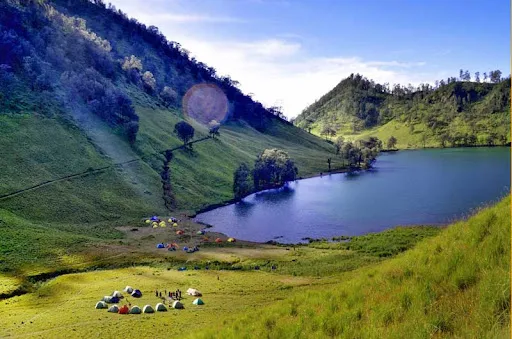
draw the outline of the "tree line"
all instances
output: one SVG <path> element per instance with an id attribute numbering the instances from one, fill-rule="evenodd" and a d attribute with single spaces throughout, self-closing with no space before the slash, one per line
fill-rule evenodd
<path id="1" fill-rule="evenodd" d="M 285 151 L 273 148 L 274 149 L 266 149 L 257 156 L 252 171 L 246 163 L 240 164 L 233 174 L 233 190 L 236 201 L 253 192 L 271 188 L 280 187 L 290 181 L 294 181 L 298 173 L 298 170 L 293 161 Z"/>

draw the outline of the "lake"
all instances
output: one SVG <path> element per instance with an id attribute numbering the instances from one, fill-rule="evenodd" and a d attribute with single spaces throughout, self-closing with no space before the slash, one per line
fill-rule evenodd
<path id="1" fill-rule="evenodd" d="M 510 148 L 505 147 L 489 148 L 468 148 L 411 150 L 383 154 L 379 156 L 372 170 L 355 174 L 332 174 L 289 183 L 287 187 L 265 191 L 250 195 L 241 202 L 212 210 L 198 215 L 195 220 L 207 223 L 214 226 L 211 231 L 221 232 L 229 236 L 246 240 L 262 242 L 273 240 L 284 243 L 298 243 L 305 237 L 318 238 L 345 235 L 349 236 L 381 231 L 399 225 L 441 225 L 466 216 L 476 208 L 498 200 L 510 191 Z"/>

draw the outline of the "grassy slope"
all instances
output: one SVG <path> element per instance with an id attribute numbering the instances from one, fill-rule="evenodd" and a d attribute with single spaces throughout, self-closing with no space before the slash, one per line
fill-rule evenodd
<path id="1" fill-rule="evenodd" d="M 339 273 L 381 261 L 383 252 L 395 254 L 413 246 L 421 239 L 437 233 L 440 229 L 415 227 L 411 228 L 399 228 L 382 233 L 356 237 L 352 240 L 353 250 L 347 249 L 347 244 L 335 244 L 319 243 L 293 248 L 248 244 L 226 244 L 222 246 L 203 247 L 201 251 L 193 254 L 156 250 L 152 241 L 144 256 L 134 250 L 134 245 L 124 260 L 135 260 L 139 256 L 147 258 L 152 266 L 129 268 L 64 275 L 37 285 L 32 293 L 4 300 L 0 309 L 0 325 L 5 335 L 41 337 L 66 337 L 71 332 L 78 337 L 89 336 L 93 331 L 104 336 L 122 335 L 129 337 L 136 337 L 148 332 L 158 335 L 178 331 L 182 334 L 196 333 L 198 329 L 216 326 L 233 314 L 242 314 L 283 299 L 293 292 L 303 293 L 308 288 L 335 284 L 339 279 Z M 155 289 L 163 290 L 180 288 L 183 292 L 189 287 L 195 287 L 203 292 L 206 305 L 200 308 L 191 306 L 192 297 L 185 298 L 185 310 L 153 315 L 142 315 L 135 328 L 129 325 L 133 322 L 133 316 L 124 317 L 93 309 L 95 302 L 104 295 L 123 288 L 127 284 L 141 288 L 145 296 L 139 300 L 129 299 L 132 303 L 141 306 L 158 302 L 153 293 Z M 17 283 L 15 279 L 0 275 L 0 285 L 4 288 Z M 121 259 L 111 251 L 109 262 L 116 263 Z M 81 263 L 69 254 L 66 259 L 70 263 Z M 177 273 L 176 268 L 186 265 L 190 270 Z M 159 238 L 163 232 L 148 232 Z M 222 267 L 235 269 L 239 271 L 218 270 Z M 277 265 L 277 271 L 271 271 L 271 265 Z M 198 271 L 192 269 L 195 265 L 203 269 Z M 204 271 L 206 265 L 210 265 L 210 271 Z M 256 265 L 261 266 L 259 271 L 253 270 Z M 139 241 L 147 235 L 141 235 L 135 242 Z M 400 249 L 395 245 L 401 243 Z"/>
<path id="2" fill-rule="evenodd" d="M 378 266 L 365 268 L 344 274 L 339 284 L 309 291 L 304 294 L 294 294 L 286 300 L 241 318 L 234 319 L 223 332 L 220 327 L 207 331 L 200 337 L 209 338 L 248 338 L 257 337 L 280 338 L 321 338 L 325 337 L 364 338 L 424 338 L 428 337 L 503 338 L 510 334 L 510 195 L 495 206 L 482 211 L 467 221 L 461 221 L 449 227 L 438 236 L 420 243 L 416 248 Z"/>
<path id="3" fill-rule="evenodd" d="M 180 120 L 179 112 L 140 107 L 136 108 L 140 116 L 140 133 L 136 148 L 144 161 L 86 176 L 56 183 L 0 201 L 0 219 L 7 227 L 0 228 L 0 237 L 11 237 L 21 249 L 33 242 L 41 241 L 38 229 L 48 230 L 44 238 L 49 242 L 54 238 L 56 250 L 52 251 L 41 246 L 31 246 L 38 261 L 44 266 L 57 258 L 55 252 L 67 247 L 77 251 L 76 242 L 93 242 L 123 236 L 113 226 L 125 224 L 148 215 L 169 213 L 162 206 L 160 177 L 158 173 L 162 158 L 154 153 L 182 144 L 171 132 L 175 123 Z M 332 150 L 331 145 L 299 129 L 278 123 L 270 127 L 267 134 L 260 133 L 243 123 L 233 123 L 222 128 L 220 138 L 195 144 L 193 154 L 177 151 L 171 167 L 172 182 L 180 209 L 195 210 L 210 204 L 231 199 L 232 172 L 242 160 L 252 165 L 257 154 L 267 147 L 276 147 L 286 149 L 296 161 L 301 175 L 306 176 L 326 170 L 326 160 Z M 60 120 L 36 115 L 16 116 L 0 116 L 0 148 L 5 166 L 0 167 L 0 193 L 4 194 L 48 180 L 98 167 L 113 164 L 112 160 L 101 154 L 79 129 Z M 3 269 L 25 271 L 34 265 L 33 259 L 22 255 L 3 261 Z M 206 128 L 197 125 L 196 138 L 206 135 Z M 130 177 L 134 174 L 138 177 L 135 183 Z"/>
<path id="4" fill-rule="evenodd" d="M 493 338 L 504 337 L 509 330 L 510 292 L 510 196 L 497 205 L 482 211 L 467 221 L 459 222 L 440 231 L 429 228 L 400 228 L 381 233 L 357 237 L 350 243 L 315 243 L 309 246 L 290 249 L 265 246 L 261 248 L 235 247 L 206 248 L 192 255 L 166 252 L 164 256 L 188 258 L 188 271 L 179 272 L 174 269 L 184 264 L 156 260 L 153 267 L 138 267 L 64 275 L 40 284 L 33 293 L 3 300 L 0 310 L 0 326 L 6 336 L 41 337 L 82 337 L 91 335 L 136 337 L 149 332 L 155 335 L 178 335 L 189 337 L 251 338 L 255 337 L 288 338 L 358 337 L 363 338 L 413 338 L 436 337 Z M 128 284 L 142 289 L 144 296 L 139 300 L 130 299 L 131 304 L 141 305 L 158 303 L 153 290 L 198 288 L 204 293 L 203 300 L 207 303 L 202 307 L 191 307 L 192 297 L 185 298 L 185 310 L 149 315 L 123 316 L 93 309 L 95 302 L 105 295 Z M 203 266 L 209 261 L 223 261 L 239 267 L 241 271 L 191 270 L 193 265 Z M 411 247 L 415 248 L 384 262 L 382 255 L 395 254 Z M 15 284 L 9 278 L 0 278 L 3 285 Z M 257 264 L 263 267 L 259 272 L 249 269 Z M 270 264 L 278 264 L 275 272 L 269 271 Z M 318 271 L 318 266 L 330 269 Z"/>

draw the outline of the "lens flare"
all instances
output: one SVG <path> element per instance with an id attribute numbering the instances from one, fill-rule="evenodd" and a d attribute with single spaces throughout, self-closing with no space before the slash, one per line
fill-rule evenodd
<path id="1" fill-rule="evenodd" d="M 222 122 L 228 113 L 228 100 L 225 94 L 217 85 L 204 83 L 195 85 L 189 89 L 183 98 L 182 106 L 185 115 L 193 119 L 202 124 L 207 125 L 212 121 Z"/>

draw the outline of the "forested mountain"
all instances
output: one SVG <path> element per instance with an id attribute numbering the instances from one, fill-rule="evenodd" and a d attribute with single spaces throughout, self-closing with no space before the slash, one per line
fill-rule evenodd
<path id="1" fill-rule="evenodd" d="M 380 132 L 387 125 L 407 131 L 401 131 L 404 139 L 402 146 L 419 147 L 418 143 L 421 139 L 431 146 L 450 146 L 500 144 L 510 140 L 509 126 L 510 114 L 510 77 L 502 79 L 500 71 L 490 71 L 489 82 L 484 75 L 486 82 L 480 82 L 479 73 L 475 76 L 475 81 L 471 82 L 469 72 L 461 71 L 461 79 L 451 78 L 437 82 L 435 88 L 427 84 L 422 84 L 416 88 L 410 85 L 406 87 L 396 85 L 391 88 L 388 84 L 378 84 L 357 74 L 344 79 L 334 88 L 305 110 L 295 119 L 294 124 L 309 131 L 322 135 L 338 135 L 345 136 L 372 135 L 381 136 Z M 405 145 L 405 141 L 412 141 L 409 145 Z"/>

